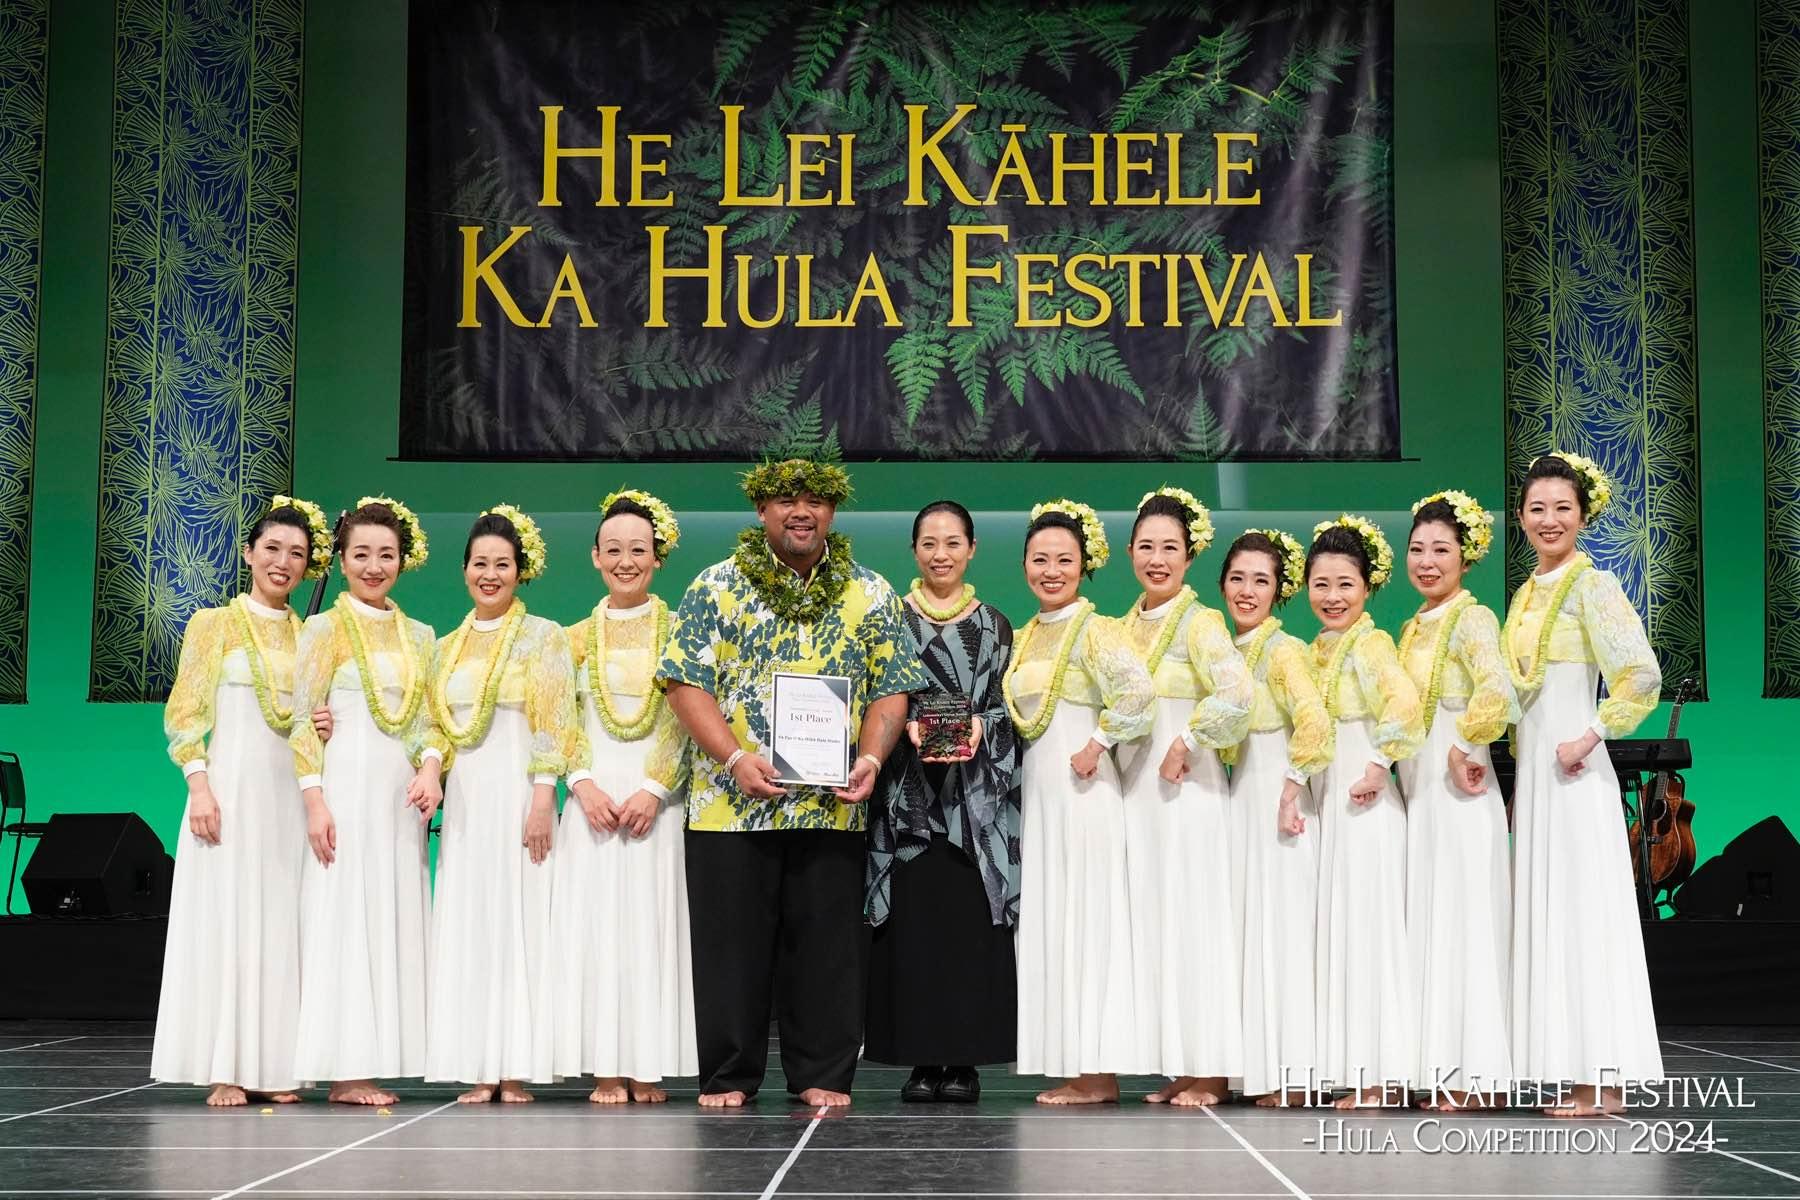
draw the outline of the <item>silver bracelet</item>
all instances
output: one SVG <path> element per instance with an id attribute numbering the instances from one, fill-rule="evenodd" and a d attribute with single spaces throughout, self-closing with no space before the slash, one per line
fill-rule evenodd
<path id="1" fill-rule="evenodd" d="M 743 748 L 739 747 L 725 760 L 724 765 L 728 775 L 732 772 L 736 764 L 748 754 Z"/>

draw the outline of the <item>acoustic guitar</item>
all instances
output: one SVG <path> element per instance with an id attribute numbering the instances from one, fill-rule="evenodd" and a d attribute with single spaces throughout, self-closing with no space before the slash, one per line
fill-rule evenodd
<path id="1" fill-rule="evenodd" d="M 1691 826 L 1695 805 L 1686 797 L 1684 776 L 1674 771 L 1659 771 L 1644 791 L 1639 818 L 1647 827 L 1649 845 L 1648 864 L 1640 850 L 1644 833 L 1635 821 L 1628 832 L 1635 878 L 1641 893 L 1654 897 L 1657 893 L 1671 891 L 1687 879 L 1696 865 L 1697 851 Z M 1683 705 L 1697 693 L 1697 680 L 1688 677 L 1679 683 L 1670 718 L 1668 738 L 1675 739 Z"/>

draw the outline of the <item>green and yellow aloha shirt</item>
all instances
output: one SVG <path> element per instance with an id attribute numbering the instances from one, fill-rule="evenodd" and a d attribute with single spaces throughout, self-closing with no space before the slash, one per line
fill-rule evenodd
<path id="1" fill-rule="evenodd" d="M 690 584 L 672 620 L 659 677 L 698 687 L 714 697 L 742 749 L 767 754 L 768 727 L 766 715 L 775 671 L 845 676 L 851 680 L 851 716 L 854 734 L 868 705 L 884 696 L 927 689 L 929 680 L 904 625 L 900 597 L 883 577 L 857 564 L 837 605 L 812 623 L 783 618 L 766 605 L 733 558 L 706 569 Z M 830 791 L 786 785 L 786 795 L 760 800 L 746 796 L 722 765 L 694 745 L 687 811 L 689 829 L 708 831 L 752 831 L 802 829 L 865 830 L 867 804 L 843 804 Z"/>

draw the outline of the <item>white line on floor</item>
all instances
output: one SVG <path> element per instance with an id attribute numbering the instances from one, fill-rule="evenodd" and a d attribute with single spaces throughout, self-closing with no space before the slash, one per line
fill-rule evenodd
<path id="1" fill-rule="evenodd" d="M 76 1101 L 49 1107 L 30 1112 L 8 1115 L 0 1118 L 0 1124 L 42 1115 L 156 1087 L 158 1083 L 152 1082 L 145 1084 L 89 1097 Z"/>
<path id="2" fill-rule="evenodd" d="M 1217 1113 L 1212 1106 L 1205 1106 L 1200 1110 L 1223 1130 L 1248 1153 L 1278 1182 L 1297 1200 L 1309 1200 L 1308 1194 L 1284 1174 L 1256 1148 Z"/>
<path id="3" fill-rule="evenodd" d="M 78 1040 L 84 1040 L 83 1036 L 74 1036 L 57 1039 L 32 1043 L 25 1045 L 0 1048 L 0 1054 L 57 1045 Z"/>
<path id="4" fill-rule="evenodd" d="M 1719 1149 L 1715 1146 L 1709 1149 L 1709 1153 L 1719 1154 L 1739 1162 L 1800 1184 L 1800 1176 L 1794 1175 L 1728 1150 Z M 1607 1117 L 1616 1122 L 1629 1125 L 1633 1122 L 1617 1114 L 1608 1113 Z"/>
<path id="5" fill-rule="evenodd" d="M 243 1194 L 262 1185 L 284 1177 L 391 1134 L 457 1105 L 458 1101 L 454 1099 L 409 1119 L 387 1126 L 362 1138 L 232 1190 L 216 1194 L 215 1200 L 226 1200 Z"/>
<path id="6" fill-rule="evenodd" d="M 1792 1067 L 1744 1056 L 1724 1053 L 1719 1051 L 1713 1051 L 1679 1042 L 1671 1042 L 1667 1044 L 1682 1046 L 1689 1049 L 1697 1049 L 1710 1056 L 1752 1063 L 1773 1068 L 1778 1071 L 1800 1074 L 1800 1067 Z"/>
<path id="7" fill-rule="evenodd" d="M 794 1146 L 759 1196 L 759 1200 L 768 1200 L 776 1194 L 782 1181 L 799 1157 L 821 1122 L 832 1110 L 827 1106 L 820 1106 Z"/>

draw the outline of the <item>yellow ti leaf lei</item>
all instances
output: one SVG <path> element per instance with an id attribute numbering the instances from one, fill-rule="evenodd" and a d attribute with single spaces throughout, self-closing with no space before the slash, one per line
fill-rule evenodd
<path id="1" fill-rule="evenodd" d="M 377 728 L 389 737 L 401 738 L 416 715 L 424 690 L 417 650 L 411 637 L 407 620 L 397 604 L 390 600 L 403 669 L 402 699 L 399 711 L 391 713 L 384 706 L 377 681 L 369 660 L 366 633 L 347 593 L 341 593 L 336 604 L 336 615 L 344 629 L 357 665 L 368 711 Z"/>
<path id="2" fill-rule="evenodd" d="M 473 609 L 448 639 L 432 694 L 435 717 L 446 738 L 459 749 L 471 748 L 485 738 L 497 707 L 498 696 L 506 665 L 526 615 L 524 602 L 515 599 L 504 618 L 495 650 L 487 662 L 485 674 L 474 712 L 469 723 L 460 727 L 454 722 L 448 698 L 448 684 L 460 659 L 475 619 Z"/>
<path id="3" fill-rule="evenodd" d="M 1014 694 L 1013 678 L 1025 657 L 1024 651 L 1036 631 L 1041 627 L 1039 617 L 1034 616 L 1026 625 L 1018 640 L 1018 649 L 1012 657 L 1002 680 L 1003 696 L 1018 735 L 1028 741 L 1038 739 L 1048 729 L 1061 696 L 1068 664 L 1076 638 L 1095 608 L 1090 600 L 1077 600 L 1079 611 L 1065 620 L 1066 627 L 1055 649 L 1053 658 L 1054 666 L 1050 683 L 1037 711 L 1029 720 L 1025 717 Z"/>
<path id="4" fill-rule="evenodd" d="M 279 704 L 276 691 L 269 677 L 267 654 L 256 628 L 256 616 L 250 611 L 248 598 L 240 594 L 229 606 L 235 617 L 244 643 L 254 690 L 265 721 L 272 731 L 285 736 L 291 729 L 294 714 L 291 705 L 284 710 Z M 297 638 L 301 622 L 290 610 L 286 615 Z"/>
<path id="5" fill-rule="evenodd" d="M 653 728 L 665 699 L 662 691 L 653 679 L 650 693 L 637 714 L 628 720 L 619 717 L 614 709 L 605 679 L 606 641 L 604 630 L 610 623 L 605 615 L 608 601 L 602 600 L 591 615 L 587 666 L 591 692 L 596 712 L 604 729 L 617 742 L 632 742 L 640 740 Z M 653 628 L 652 655 L 660 655 L 667 639 L 670 624 L 667 605 L 659 596 L 651 598 Z"/>
<path id="6" fill-rule="evenodd" d="M 1443 674 L 1447 661 L 1454 629 L 1463 612 L 1475 603 L 1475 597 L 1465 592 L 1449 602 L 1448 610 L 1437 622 L 1438 628 L 1428 683 L 1424 695 L 1423 718 L 1424 727 L 1429 730 L 1434 720 L 1440 699 Z M 1424 624 L 1416 614 L 1407 624 L 1403 631 L 1398 654 L 1403 662 Z"/>
<path id="7" fill-rule="evenodd" d="M 1586 555 L 1578 552 L 1571 561 L 1564 576 L 1558 581 L 1545 614 L 1529 675 L 1520 668 L 1513 650 L 1514 635 L 1523 618 L 1538 585 L 1533 578 L 1529 578 L 1516 597 L 1508 614 L 1503 637 L 1508 671 L 1519 693 L 1534 692 L 1542 686 L 1547 672 L 1549 650 L 1556 619 L 1580 575 L 1590 568 L 1591 563 Z"/>

